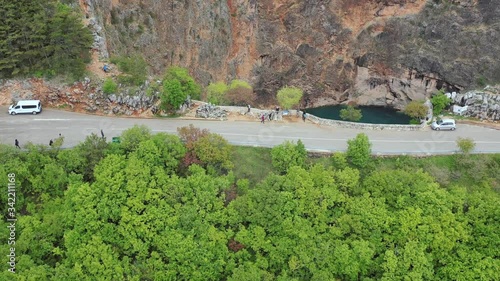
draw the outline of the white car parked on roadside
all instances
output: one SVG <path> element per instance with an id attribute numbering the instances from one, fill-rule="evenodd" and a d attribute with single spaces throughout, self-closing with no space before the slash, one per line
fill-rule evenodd
<path id="1" fill-rule="evenodd" d="M 456 125 L 455 120 L 451 119 L 443 119 L 441 120 L 435 121 L 431 124 L 431 128 L 434 130 L 452 130 L 452 131 L 456 129 Z"/>

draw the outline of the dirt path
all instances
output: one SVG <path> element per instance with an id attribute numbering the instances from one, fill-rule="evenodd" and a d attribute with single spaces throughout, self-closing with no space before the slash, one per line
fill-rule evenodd
<path id="1" fill-rule="evenodd" d="M 117 70 L 117 66 L 107 62 L 100 61 L 99 56 L 99 52 L 96 50 L 92 50 L 92 61 L 87 65 L 86 69 L 97 77 L 97 78 L 101 80 L 105 80 L 106 78 L 115 77 L 121 73 Z M 107 72 L 104 72 L 103 69 L 104 65 L 108 65 L 111 69 Z"/>

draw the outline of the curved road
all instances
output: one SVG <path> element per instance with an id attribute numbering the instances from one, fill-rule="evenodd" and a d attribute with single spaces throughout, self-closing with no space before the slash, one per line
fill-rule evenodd
<path id="1" fill-rule="evenodd" d="M 263 124 L 257 121 L 216 121 L 172 119 L 146 119 L 107 117 L 83 114 L 49 109 L 45 109 L 40 115 L 21 115 L 11 116 L 7 114 L 7 107 L 3 106 L 0 109 L 0 142 L 13 145 L 16 137 L 19 141 L 21 146 L 30 141 L 37 144 L 48 144 L 50 139 L 57 138 L 60 132 L 65 138 L 64 147 L 71 147 L 84 140 L 86 136 L 93 132 L 99 135 L 101 128 L 108 140 L 136 124 L 142 124 L 148 126 L 154 132 L 176 133 L 176 128 L 192 124 L 197 127 L 208 129 L 212 132 L 220 134 L 233 144 L 242 145 L 271 147 L 280 144 L 286 140 L 296 141 L 300 138 L 308 149 L 315 151 L 344 151 L 347 147 L 347 140 L 355 137 L 358 133 L 363 132 L 367 134 L 372 144 L 372 150 L 374 154 L 433 154 L 452 153 L 457 151 L 455 140 L 459 137 L 468 137 L 473 139 L 476 144 L 475 152 L 482 153 L 500 153 L 500 130 L 496 130 L 477 126 L 457 124 L 457 131 L 433 131 L 429 129 L 414 132 L 406 131 L 397 131 L 359 130 L 320 126 L 307 122 L 288 123 L 270 122 Z"/>

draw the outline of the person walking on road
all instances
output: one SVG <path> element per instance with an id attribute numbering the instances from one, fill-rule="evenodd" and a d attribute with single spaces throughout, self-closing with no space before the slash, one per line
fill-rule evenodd
<path id="1" fill-rule="evenodd" d="M 15 147 L 19 149 L 20 149 L 19 142 L 16 138 L 15 140 Z"/>
<path id="2" fill-rule="evenodd" d="M 101 130 L 101 136 L 103 140 L 105 138 L 102 128 Z"/>
<path id="3" fill-rule="evenodd" d="M 302 118 L 305 123 L 306 120 L 306 114 L 308 113 L 304 112 L 303 113 Z"/>
<path id="4" fill-rule="evenodd" d="M 248 109 L 248 113 L 250 113 L 251 107 L 248 103 L 247 107 Z"/>
<path id="5" fill-rule="evenodd" d="M 261 123 L 263 123 L 264 125 L 265 121 L 265 117 L 263 113 L 261 116 Z"/>

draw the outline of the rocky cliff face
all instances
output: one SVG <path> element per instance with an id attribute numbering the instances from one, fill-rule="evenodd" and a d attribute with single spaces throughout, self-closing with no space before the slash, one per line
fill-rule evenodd
<path id="1" fill-rule="evenodd" d="M 457 91 L 481 84 L 500 81 L 500 0 L 237 0 L 79 0 L 95 24 L 94 29 L 103 28 L 100 37 L 105 39 L 105 44 L 99 44 L 103 55 L 142 53 L 155 74 L 160 74 L 170 65 L 186 66 L 195 78 L 204 85 L 214 81 L 238 78 L 251 82 L 263 102 L 272 102 L 278 89 L 285 85 L 300 86 L 305 92 L 304 102 L 308 106 L 352 101 L 360 104 L 389 105 L 401 108 L 410 100 L 422 99 L 442 87 Z"/>

